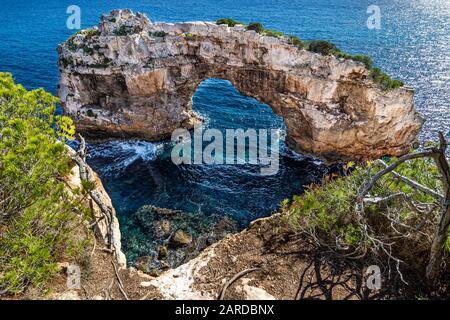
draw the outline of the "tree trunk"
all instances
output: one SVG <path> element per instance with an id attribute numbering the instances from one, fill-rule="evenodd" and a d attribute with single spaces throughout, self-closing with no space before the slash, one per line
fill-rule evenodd
<path id="1" fill-rule="evenodd" d="M 442 178 L 444 193 L 444 197 L 442 205 L 442 212 L 439 223 L 436 229 L 431 249 L 429 262 L 426 269 L 426 278 L 432 282 L 436 281 L 439 275 L 439 271 L 444 255 L 444 243 L 449 235 L 450 217 L 450 168 L 445 155 L 447 144 L 442 133 L 440 133 L 440 151 L 434 158 Z"/>

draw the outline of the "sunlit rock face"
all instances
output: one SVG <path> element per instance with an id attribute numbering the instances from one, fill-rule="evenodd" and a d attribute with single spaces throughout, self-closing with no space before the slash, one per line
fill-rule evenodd
<path id="1" fill-rule="evenodd" d="M 408 151 L 415 142 L 423 121 L 413 107 L 413 91 L 407 87 L 385 92 L 372 78 L 363 64 L 301 50 L 290 44 L 287 39 L 264 36 L 240 26 L 230 27 L 207 22 L 167 23 L 151 23 L 145 15 L 125 10 L 116 10 L 102 17 L 98 28 L 82 31 L 61 45 L 58 50 L 60 71 L 59 95 L 66 114 L 74 118 L 78 130 L 93 138 L 141 138 L 149 140 L 158 140 L 169 137 L 176 128 L 191 128 L 198 120 L 192 110 L 192 97 L 201 81 L 212 77 L 230 80 L 243 95 L 251 96 L 271 106 L 274 112 L 283 118 L 286 124 L 288 145 L 295 150 L 313 154 L 330 161 L 376 158 L 385 155 L 400 155 Z"/>

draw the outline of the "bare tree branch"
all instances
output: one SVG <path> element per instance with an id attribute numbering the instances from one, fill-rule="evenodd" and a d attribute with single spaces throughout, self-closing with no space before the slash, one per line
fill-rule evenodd
<path id="1" fill-rule="evenodd" d="M 437 192 L 427 187 L 422 185 L 415 181 L 396 172 L 396 171 L 392 170 L 390 173 L 395 177 L 412 187 L 417 189 L 434 197 L 440 201 L 441 202 L 443 201 L 444 197 L 444 196 Z M 386 169 L 389 166 L 382 160 L 380 159 L 375 162 L 382 164 Z"/>
<path id="2" fill-rule="evenodd" d="M 373 187 L 380 178 L 394 170 L 401 164 L 408 160 L 416 159 L 420 158 L 433 156 L 437 154 L 437 150 L 432 149 L 421 152 L 415 153 L 407 154 L 401 157 L 395 162 L 384 169 L 380 171 L 367 183 L 363 187 L 358 194 L 358 200 L 361 201 Z"/>
<path id="3" fill-rule="evenodd" d="M 442 213 L 437 227 L 434 236 L 430 254 L 430 259 L 426 269 L 426 277 L 431 281 L 436 281 L 439 275 L 439 270 L 444 252 L 443 244 L 444 244 L 448 236 L 448 232 L 450 224 L 450 168 L 446 156 L 447 143 L 442 132 L 439 132 L 440 145 L 439 150 L 440 152 L 434 155 L 434 159 L 440 172 L 444 190 L 444 200 L 442 204 Z"/>

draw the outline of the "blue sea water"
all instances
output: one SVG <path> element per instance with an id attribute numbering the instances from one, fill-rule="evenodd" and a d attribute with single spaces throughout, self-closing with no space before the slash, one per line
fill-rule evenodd
<path id="1" fill-rule="evenodd" d="M 56 94 L 58 76 L 56 46 L 75 32 L 66 28 L 67 11 L 68 5 L 78 5 L 81 9 L 82 29 L 97 24 L 101 14 L 117 8 L 128 8 L 146 13 L 152 21 L 175 21 L 214 20 L 224 17 L 231 17 L 244 22 L 259 21 L 269 28 L 296 35 L 303 39 L 327 39 L 337 44 L 344 51 L 371 55 L 378 67 L 416 89 L 415 106 L 427 120 L 420 137 L 421 141 L 434 139 L 438 130 L 448 132 L 450 127 L 449 85 L 450 77 L 450 0 L 238 0 L 198 0 L 134 1 L 64 0 L 2 0 L 0 4 L 0 71 L 12 72 L 16 80 L 30 89 L 41 87 Z M 294 154 L 282 145 L 280 171 L 276 176 L 262 177 L 256 174 L 259 168 L 252 166 L 174 166 L 170 160 L 170 146 L 166 143 L 151 143 L 139 141 L 109 142 L 91 146 L 90 162 L 100 174 L 123 223 L 125 250 L 129 239 L 137 236 L 145 242 L 145 236 L 136 224 L 131 223 L 135 211 L 142 205 L 150 204 L 193 212 L 228 215 L 243 225 L 256 217 L 270 214 L 282 199 L 302 192 L 303 186 L 318 181 L 330 169 L 312 159 Z M 283 122 L 271 112 L 270 107 L 250 98 L 241 96 L 227 81 L 209 79 L 202 84 L 194 97 L 193 109 L 207 118 L 207 126 L 221 129 L 254 127 L 283 129 Z M 368 5 L 378 5 L 381 10 L 381 30 L 369 30 L 366 25 Z M 131 257 L 146 253 L 128 250 Z"/>

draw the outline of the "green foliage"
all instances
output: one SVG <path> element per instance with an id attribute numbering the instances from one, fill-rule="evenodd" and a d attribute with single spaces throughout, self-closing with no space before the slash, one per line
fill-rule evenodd
<path id="1" fill-rule="evenodd" d="M 313 40 L 308 43 L 308 45 L 307 49 L 312 52 L 319 53 L 325 55 L 329 55 L 335 52 L 337 49 L 336 45 L 328 41 L 324 40 Z"/>
<path id="2" fill-rule="evenodd" d="M 355 61 L 362 62 L 371 73 L 374 81 L 382 85 L 383 89 L 390 90 L 398 88 L 404 85 L 402 81 L 391 79 L 390 76 L 383 72 L 380 69 L 373 66 L 373 60 L 369 56 L 360 54 L 354 55 L 346 53 L 337 48 L 336 45 L 328 41 L 322 40 L 315 40 L 309 42 L 306 47 L 307 50 L 325 55 L 332 55 L 341 58 Z"/>
<path id="3" fill-rule="evenodd" d="M 195 36 L 192 34 L 188 32 L 184 33 L 183 32 L 182 37 L 185 38 L 187 40 L 191 40 L 195 39 Z"/>
<path id="4" fill-rule="evenodd" d="M 96 186 L 95 182 L 90 180 L 83 180 L 81 181 L 82 191 L 85 195 L 86 194 L 94 190 Z"/>
<path id="5" fill-rule="evenodd" d="M 73 52 L 76 52 L 78 50 L 78 46 L 75 42 L 74 38 L 72 37 L 67 40 L 67 45 L 69 50 Z"/>
<path id="6" fill-rule="evenodd" d="M 350 55 L 350 59 L 356 61 L 362 62 L 366 67 L 369 70 L 373 68 L 373 61 L 370 56 L 359 54 L 355 55 Z"/>
<path id="7" fill-rule="evenodd" d="M 445 250 L 449 252 L 450 252 L 450 228 L 449 226 L 447 233 L 447 238 L 444 244 Z"/>
<path id="8" fill-rule="evenodd" d="M 149 36 L 152 37 L 164 37 L 168 34 L 164 31 L 156 31 L 154 32 L 149 32 Z"/>
<path id="9" fill-rule="evenodd" d="M 100 36 L 100 31 L 97 29 L 86 29 L 88 30 L 84 30 L 82 33 L 87 41 L 93 38 L 94 37 Z"/>
<path id="10" fill-rule="evenodd" d="M 277 38 L 281 38 L 283 35 L 283 33 L 278 31 L 276 31 L 269 29 L 265 29 L 263 33 L 263 35 L 268 36 L 276 37 Z"/>
<path id="11" fill-rule="evenodd" d="M 364 167 L 349 163 L 346 168 L 352 172 L 345 176 L 334 179 L 328 179 L 322 187 L 312 186 L 300 196 L 294 196 L 290 204 L 286 199 L 281 204 L 281 209 L 286 219 L 295 229 L 299 229 L 315 235 L 323 242 L 333 247 L 339 240 L 351 248 L 356 248 L 364 241 L 371 241 L 363 238 L 358 216 L 355 212 L 355 206 L 359 189 L 369 178 L 381 170 L 380 166 L 369 163 Z M 398 239 L 397 234 L 390 229 L 390 222 L 381 216 L 388 211 L 391 216 L 398 215 L 402 225 L 417 225 L 424 217 L 409 207 L 402 198 L 395 198 L 388 203 L 381 205 L 371 205 L 368 211 L 369 218 L 373 232 L 378 232 L 382 238 L 387 239 Z M 417 182 L 430 189 L 442 192 L 443 187 L 441 181 L 438 177 L 438 170 L 433 160 L 428 158 L 420 158 L 405 162 L 396 168 L 396 172 Z M 407 195 L 415 202 L 424 204 L 428 203 L 433 204 L 436 200 L 428 194 L 419 191 L 390 175 L 385 175 L 376 184 L 370 193 L 371 197 L 384 197 L 401 192 Z M 423 247 L 433 235 L 434 228 L 429 228 L 421 230 L 423 238 L 417 239 L 416 247 Z M 446 248 L 450 253 L 450 230 L 446 244 Z M 415 239 L 411 235 L 409 244 L 414 246 Z M 396 159 L 384 159 L 389 164 L 394 163 Z M 400 249 L 404 247 L 404 243 L 397 245 Z M 369 247 L 377 245 L 374 243 L 368 243 Z M 427 231 L 428 235 L 423 236 Z M 395 240 L 390 241 L 395 244 Z"/>
<path id="12" fill-rule="evenodd" d="M 64 67 L 65 68 L 66 68 L 71 65 L 72 65 L 72 60 L 69 58 L 62 57 L 60 61 L 61 61 L 61 62 Z"/>
<path id="13" fill-rule="evenodd" d="M 127 26 L 123 25 L 121 26 L 114 31 L 114 34 L 117 36 L 125 36 L 129 34 L 129 28 Z"/>
<path id="14" fill-rule="evenodd" d="M 83 46 L 83 52 L 89 55 L 92 55 L 94 51 L 93 48 L 87 46 Z"/>
<path id="15" fill-rule="evenodd" d="M 218 19 L 216 22 L 216 24 L 220 25 L 225 24 L 229 26 L 229 27 L 233 27 L 237 25 L 244 25 L 246 24 L 237 21 L 233 19 L 227 18 L 221 18 L 223 19 Z"/>
<path id="16" fill-rule="evenodd" d="M 86 111 L 86 115 L 89 117 L 94 117 L 95 115 L 93 111 L 91 110 L 93 109 L 89 109 Z"/>
<path id="17" fill-rule="evenodd" d="M 142 32 L 142 28 L 138 26 L 133 26 L 135 27 L 130 26 L 122 25 L 114 31 L 114 34 L 117 36 L 126 36 L 128 35 L 137 33 Z"/>
<path id="18" fill-rule="evenodd" d="M 327 233 L 332 237 L 343 237 L 347 230 L 353 235 L 357 233 L 356 227 L 352 227 L 351 219 L 348 218 L 352 215 L 352 208 L 356 200 L 357 192 L 358 188 L 366 176 L 365 171 L 361 168 L 359 168 L 350 175 L 346 177 L 337 179 L 320 187 L 316 186 L 312 186 L 301 196 L 294 197 L 293 201 L 289 207 L 285 210 L 291 223 L 295 228 L 304 225 L 309 229 L 320 232 Z M 346 228 L 352 228 L 351 230 Z"/>
<path id="19" fill-rule="evenodd" d="M 247 29 L 248 30 L 252 30 L 257 32 L 258 33 L 262 33 L 264 30 L 264 28 L 262 24 L 258 22 L 252 22 L 248 24 Z"/>
<path id="20" fill-rule="evenodd" d="M 68 174 L 70 167 L 70 160 L 67 155 L 65 147 L 58 139 L 73 138 L 74 130 L 72 120 L 66 117 L 54 117 L 57 99 L 42 89 L 27 91 L 23 86 L 14 84 L 11 74 L 0 72 L 0 213 L 0 286 L 0 291 L 6 290 L 11 293 L 22 291 L 30 285 L 41 286 L 55 271 L 55 263 L 67 248 L 67 240 L 72 232 L 70 227 L 77 213 L 84 213 L 85 209 L 80 202 L 67 193 L 62 179 Z"/>
<path id="21" fill-rule="evenodd" d="M 399 80 L 395 80 L 385 73 L 379 68 L 372 68 L 371 73 L 374 80 L 376 82 L 381 84 L 385 90 L 390 90 L 398 88 L 403 86 L 405 84 Z"/>
<path id="22" fill-rule="evenodd" d="M 288 38 L 288 40 L 291 44 L 300 48 L 303 48 L 304 44 L 299 37 L 293 35 L 289 35 Z"/>

